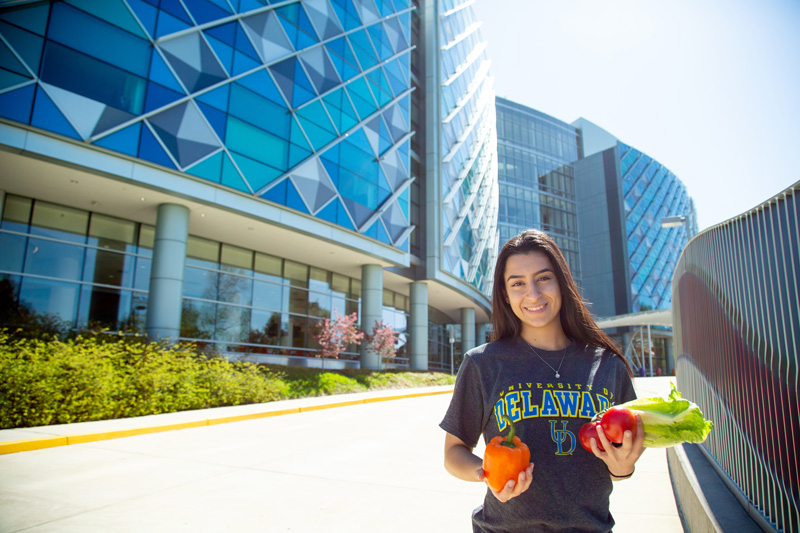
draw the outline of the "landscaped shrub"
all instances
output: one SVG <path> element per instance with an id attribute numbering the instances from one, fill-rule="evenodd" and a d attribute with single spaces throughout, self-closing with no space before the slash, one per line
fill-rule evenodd
<path id="1" fill-rule="evenodd" d="M 200 353 L 191 343 L 172 346 L 147 341 L 140 337 L 89 335 L 65 340 L 45 335 L 39 338 L 14 335 L 0 328 L 0 429 L 129 417 L 211 407 L 267 402 L 283 399 L 366 391 L 370 390 L 452 384 L 455 376 L 431 372 L 350 370 L 330 371 L 317 369 L 263 365 L 241 361 L 232 362 L 222 357 Z"/>

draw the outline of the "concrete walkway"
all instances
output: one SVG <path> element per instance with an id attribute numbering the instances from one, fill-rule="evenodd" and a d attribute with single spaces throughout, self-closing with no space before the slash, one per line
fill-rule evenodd
<path id="1" fill-rule="evenodd" d="M 443 432 L 438 426 L 450 399 L 447 389 L 431 388 L 302 400 L 135 419 L 33 429 L 0 431 L 0 446 L 56 432 L 55 438 L 78 434 L 95 436 L 86 442 L 0 455 L 0 532 L 182 531 L 405 532 L 411 531 L 470 532 L 470 513 L 482 500 L 485 486 L 455 480 L 442 467 Z M 632 479 L 617 483 L 611 500 L 618 532 L 682 532 L 668 473 L 665 450 L 646 450 Z M 661 395 L 669 390 L 669 378 L 637 378 L 636 385 L 640 396 Z M 127 431 L 194 422 L 198 427 L 103 440 L 99 435 L 116 436 L 123 425 Z M 252 418 L 230 423 L 214 423 L 221 418 L 241 420 L 245 416 Z M 280 415 L 263 417 L 266 408 Z"/>

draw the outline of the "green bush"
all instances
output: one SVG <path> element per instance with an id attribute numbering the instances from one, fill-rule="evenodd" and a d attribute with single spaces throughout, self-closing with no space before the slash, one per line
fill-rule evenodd
<path id="1" fill-rule="evenodd" d="M 221 357 L 201 353 L 191 344 L 168 345 L 149 342 L 137 337 L 78 336 L 68 340 L 51 337 L 32 338 L 0 329 L 0 429 L 129 417 L 221 406 L 268 402 L 283 399 L 367 391 L 367 390 L 453 384 L 454 377 L 446 374 L 417 372 L 350 370 L 337 371 L 264 365 L 240 361 L 233 362 Z"/>

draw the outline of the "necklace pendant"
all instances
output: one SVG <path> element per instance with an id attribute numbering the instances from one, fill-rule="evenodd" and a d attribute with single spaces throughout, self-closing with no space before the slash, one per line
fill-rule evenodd
<path id="1" fill-rule="evenodd" d="M 556 378 L 560 378 L 560 374 L 557 372 L 555 375 Z"/>

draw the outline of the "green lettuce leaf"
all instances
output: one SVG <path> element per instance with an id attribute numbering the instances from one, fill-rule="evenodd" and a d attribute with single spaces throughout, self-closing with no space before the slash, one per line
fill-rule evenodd
<path id="1" fill-rule="evenodd" d="M 705 419 L 699 407 L 691 401 L 682 398 L 680 393 L 673 383 L 672 390 L 667 398 L 658 397 L 637 399 L 620 405 L 641 416 L 645 432 L 644 443 L 646 447 L 664 448 L 674 446 L 684 442 L 695 443 L 702 443 L 713 428 L 713 423 Z"/>

